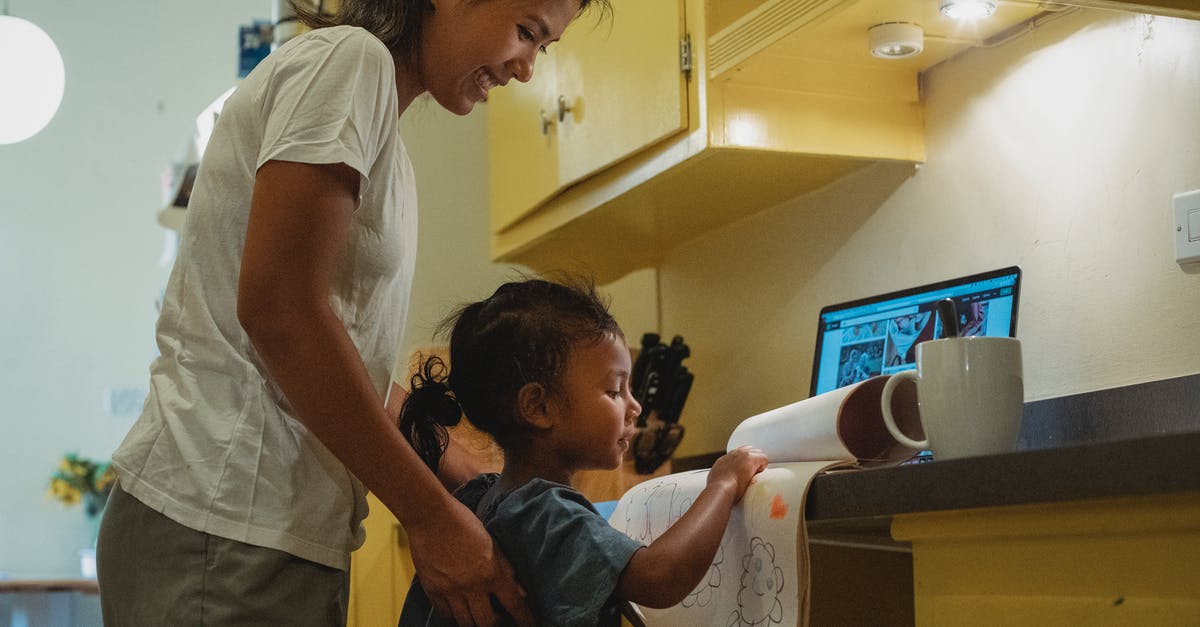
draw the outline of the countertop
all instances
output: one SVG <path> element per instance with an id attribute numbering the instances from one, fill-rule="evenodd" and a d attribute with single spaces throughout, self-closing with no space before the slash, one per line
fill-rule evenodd
<path id="1" fill-rule="evenodd" d="M 1200 491 L 1200 433 L 1192 432 L 1016 452 L 1008 454 L 898 466 L 830 472 L 814 479 L 807 497 L 806 516 L 812 541 L 901 549 L 906 545 L 890 539 L 891 516 L 907 513 L 1166 494 Z"/>

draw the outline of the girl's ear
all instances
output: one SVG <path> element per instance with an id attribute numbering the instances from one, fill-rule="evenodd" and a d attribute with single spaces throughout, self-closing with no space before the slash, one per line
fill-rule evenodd
<path id="1" fill-rule="evenodd" d="M 517 407 L 520 418 L 529 426 L 540 429 L 548 429 L 554 425 L 553 402 L 547 389 L 540 383 L 526 383 L 518 392 L 517 401 Z"/>

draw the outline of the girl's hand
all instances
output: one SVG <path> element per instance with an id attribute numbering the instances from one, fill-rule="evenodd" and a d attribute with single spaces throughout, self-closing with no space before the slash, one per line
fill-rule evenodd
<path id="1" fill-rule="evenodd" d="M 726 485 L 733 490 L 735 504 L 740 501 L 747 488 L 755 476 L 767 467 L 768 461 L 765 453 L 759 449 L 749 446 L 742 446 L 722 456 L 715 462 L 708 475 L 707 485 L 712 486 Z"/>
<path id="2" fill-rule="evenodd" d="M 707 485 L 678 520 L 648 546 L 635 552 L 619 578 L 617 591 L 618 597 L 649 607 L 664 608 L 679 604 L 706 576 L 725 532 L 734 505 L 741 500 L 752 478 L 767 467 L 767 457 L 763 451 L 745 445 L 717 459 L 707 476 Z"/>

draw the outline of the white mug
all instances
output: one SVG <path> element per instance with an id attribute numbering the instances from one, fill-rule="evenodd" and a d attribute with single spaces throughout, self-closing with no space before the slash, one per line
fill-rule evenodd
<path id="1" fill-rule="evenodd" d="M 1023 381 L 1020 342 L 1009 337 L 957 337 L 923 342 L 916 347 L 916 370 L 903 371 L 889 377 L 882 392 L 881 407 L 885 426 L 898 441 L 913 448 L 932 450 L 935 459 L 947 459 L 1012 452 L 1017 442 L 1023 410 Z M 915 380 L 920 420 L 927 439 L 915 441 L 900 431 L 891 410 L 891 399 L 896 386 L 904 380 Z"/>

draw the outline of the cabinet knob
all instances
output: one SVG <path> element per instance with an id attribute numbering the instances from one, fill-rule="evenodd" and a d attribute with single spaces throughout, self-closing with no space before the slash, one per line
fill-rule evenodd
<path id="1" fill-rule="evenodd" d="M 558 119 L 560 123 L 565 121 L 566 115 L 569 112 L 573 111 L 574 107 L 568 104 L 566 97 L 560 94 L 557 101 Z"/>
<path id="2" fill-rule="evenodd" d="M 539 110 L 541 133 L 545 136 L 549 134 L 551 128 L 554 124 L 553 118 L 547 114 L 545 110 Z"/>

